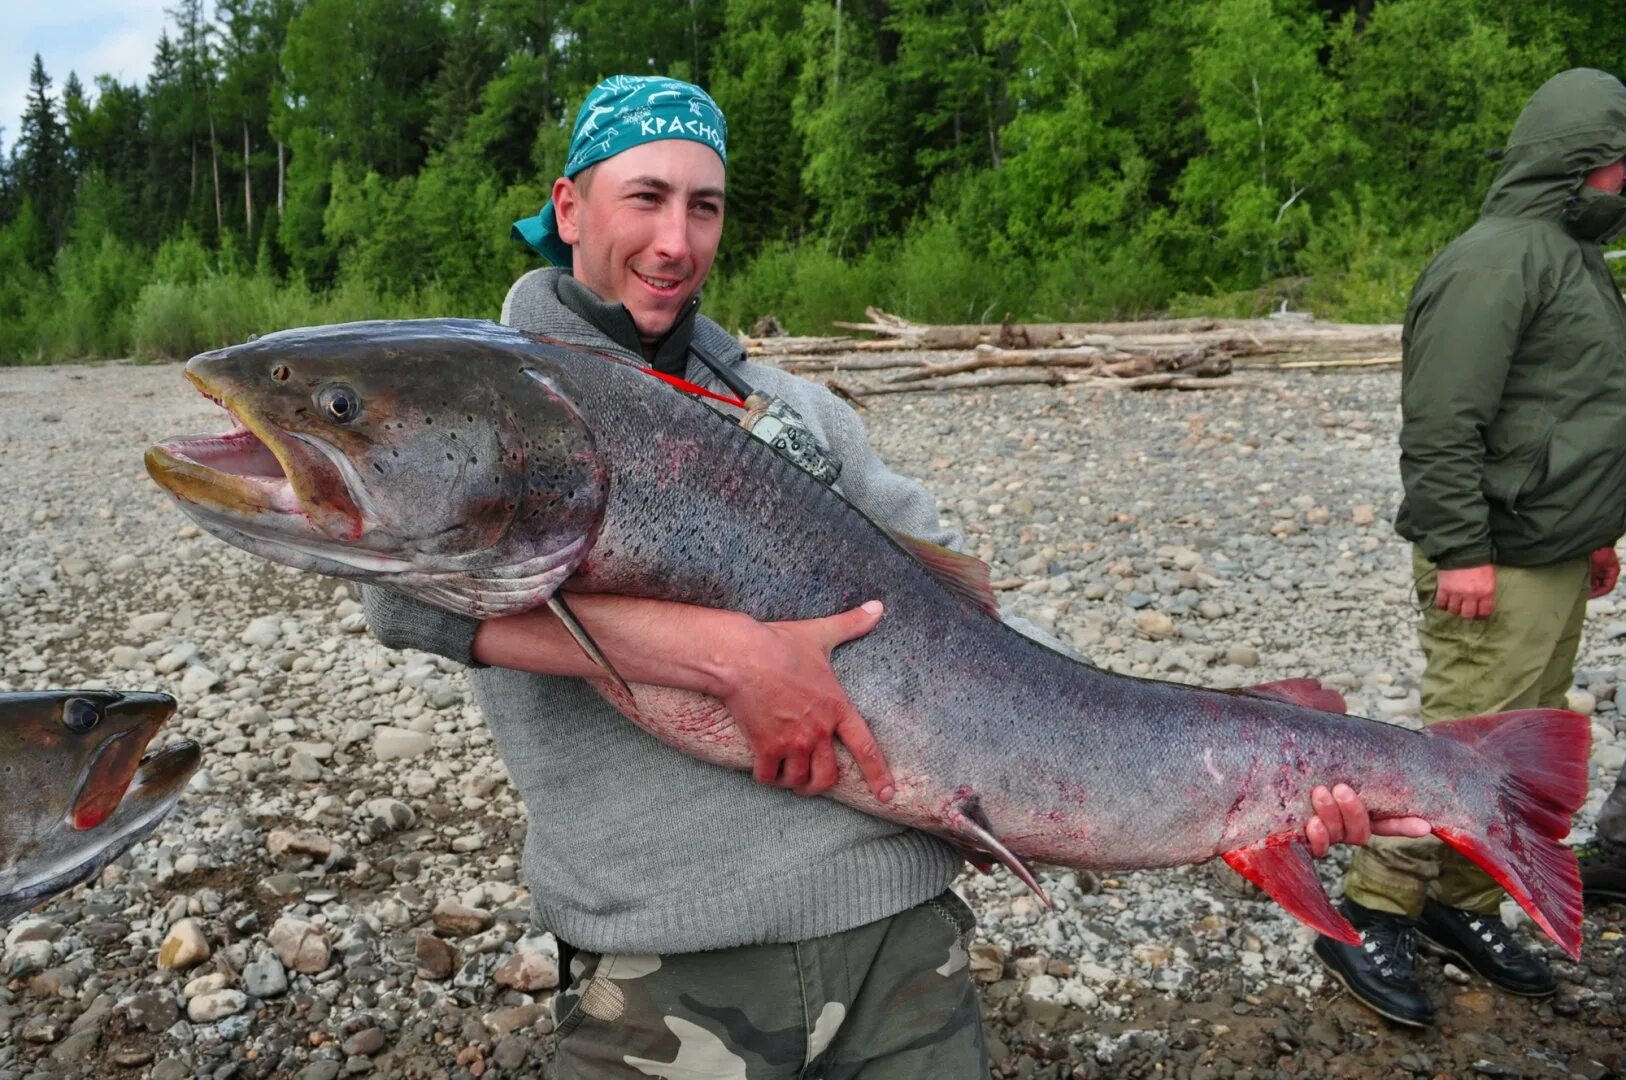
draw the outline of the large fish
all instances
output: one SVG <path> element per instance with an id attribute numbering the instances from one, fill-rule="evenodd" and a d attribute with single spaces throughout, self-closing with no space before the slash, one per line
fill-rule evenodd
<path id="1" fill-rule="evenodd" d="M 769 621 L 829 615 L 875 597 L 888 613 L 873 632 L 836 650 L 836 673 L 879 740 L 897 778 L 894 800 L 878 804 L 847 755 L 832 797 L 868 813 L 943 835 L 983 865 L 998 858 L 1033 884 L 1024 859 L 1081 867 L 1141 868 L 1196 863 L 1219 854 L 1309 925 L 1348 942 L 1358 937 L 1322 891 L 1302 835 L 1314 784 L 1351 783 L 1375 817 L 1421 815 L 1444 841 L 1487 869 L 1567 952 L 1578 953 L 1581 906 L 1576 861 L 1559 842 L 1585 793 L 1589 722 L 1563 710 L 1534 710 L 1439 724 L 1422 733 L 1342 713 L 1342 698 L 1307 679 L 1242 692 L 1209 690 L 1108 673 L 1037 644 L 999 622 L 982 563 L 885 530 L 715 409 L 633 367 L 488 323 L 435 320 L 351 324 L 283 332 L 193 358 L 186 375 L 238 421 L 227 434 L 170 440 L 148 450 L 148 471 L 203 529 L 276 562 L 389 587 L 479 618 L 529 609 L 565 592 L 638 595 L 731 609 Z M 607 677 L 597 687 L 634 721 L 679 750 L 732 769 L 749 769 L 753 757 L 742 733 L 713 698 L 645 685 L 627 691 Z"/>
<path id="2" fill-rule="evenodd" d="M 148 753 L 147 746 L 175 709 L 175 700 L 166 694 L 89 690 L 0 693 L 0 926 L 45 899 L 85 881 L 150 834 L 175 806 L 201 758 L 196 743 L 182 742 Z"/>

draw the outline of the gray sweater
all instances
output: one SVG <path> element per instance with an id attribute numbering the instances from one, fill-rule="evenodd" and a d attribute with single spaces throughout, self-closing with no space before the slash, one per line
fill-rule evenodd
<path id="1" fill-rule="evenodd" d="M 688 952 L 824 936 L 895 914 L 939 894 L 953 881 L 962 861 L 956 850 L 930 835 L 873 818 L 824 798 L 804 798 L 682 754 L 655 740 L 604 702 L 585 681 L 475 665 L 470 654 L 477 622 L 390 591 L 369 587 L 363 593 L 372 630 L 384 645 L 432 652 L 470 665 L 468 681 L 529 814 L 524 868 L 539 924 L 574 946 L 596 952 Z M 843 465 L 840 488 L 855 506 L 891 529 L 957 548 L 961 538 L 940 525 L 934 500 L 922 487 L 889 471 L 875 455 L 858 416 L 824 388 L 772 368 L 750 364 L 735 340 L 712 320 L 696 317 L 693 346 L 737 368 L 750 385 L 790 402 Z M 558 300 L 558 269 L 541 269 L 520 277 L 505 299 L 501 321 L 519 328 L 645 362 Z M 726 391 L 691 352 L 686 377 L 709 390 Z"/>

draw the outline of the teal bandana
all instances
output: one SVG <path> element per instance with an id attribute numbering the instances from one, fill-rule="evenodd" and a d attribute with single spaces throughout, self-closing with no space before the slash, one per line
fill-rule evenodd
<path id="1" fill-rule="evenodd" d="M 604 80 L 589 93 L 576 117 L 570 149 L 563 175 L 569 179 L 588 167 L 638 145 L 665 139 L 687 139 L 711 147 L 726 164 L 726 122 L 719 107 L 705 91 L 690 83 L 665 77 L 616 75 Z M 570 268 L 572 261 L 571 249 L 558 237 L 555 211 L 550 199 L 538 215 L 515 222 L 510 233 L 555 266 Z"/>

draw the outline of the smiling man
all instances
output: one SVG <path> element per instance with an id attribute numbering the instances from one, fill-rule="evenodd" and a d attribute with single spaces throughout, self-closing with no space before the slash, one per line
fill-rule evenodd
<path id="1" fill-rule="evenodd" d="M 616 712 L 582 678 L 602 673 L 549 610 L 476 622 L 380 589 L 365 590 L 373 631 L 385 645 L 428 650 L 470 665 L 470 685 L 529 813 L 525 866 L 538 924 L 559 938 L 566 983 L 554 1001 L 558 1030 L 553 1076 L 580 1078 L 690 1077 L 987 1080 L 981 1016 L 966 953 L 975 918 L 950 888 L 963 854 L 942 840 L 818 798 L 837 778 L 837 742 L 846 747 L 879 800 L 889 800 L 894 782 L 872 736 L 830 669 L 830 650 L 869 631 L 883 615 L 877 603 L 801 623 L 760 623 L 743 614 L 626 596 L 572 595 L 570 605 L 616 670 L 629 681 L 698 691 L 722 699 L 756 751 L 755 776 L 729 772 L 667 748 Z M 541 214 L 514 224 L 515 234 L 554 265 L 522 276 L 506 296 L 503 322 L 726 391 L 719 371 L 795 408 L 810 435 L 840 466 L 840 492 L 887 528 L 958 549 L 925 489 L 885 468 L 852 410 L 819 385 L 747 361 L 733 337 L 697 310 L 721 235 L 726 201 L 726 126 L 718 106 L 698 87 L 669 79 L 617 76 L 595 87 L 578 114 L 570 157 Z M 1374 828 L 1353 791 L 1317 789 L 1306 838 L 1319 855 L 1337 840 L 1363 843 Z M 1427 833 L 1427 823 L 1396 818 L 1382 830 Z"/>

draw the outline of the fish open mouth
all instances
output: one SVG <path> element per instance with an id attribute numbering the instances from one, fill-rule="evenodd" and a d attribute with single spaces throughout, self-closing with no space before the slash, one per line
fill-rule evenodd
<path id="1" fill-rule="evenodd" d="M 22 864 L 12 875 L 0 869 L 0 924 L 10 912 L 25 910 L 33 904 L 93 877 L 100 869 L 149 836 L 177 805 L 202 758 L 199 744 L 188 740 L 170 744 L 143 755 L 132 782 L 111 815 L 94 830 L 70 833 L 75 839 L 62 842 L 50 858 Z"/>
<path id="2" fill-rule="evenodd" d="M 147 470 L 154 480 L 180 500 L 240 519 L 276 515 L 307 520 L 324 534 L 345 540 L 354 540 L 362 533 L 362 516 L 345 483 L 341 470 L 309 439 L 256 419 L 251 411 L 239 408 L 228 398 L 214 392 L 198 374 L 188 370 L 187 375 L 204 396 L 225 410 L 232 419 L 232 429 L 221 433 L 178 437 L 155 444 L 146 453 Z"/>

